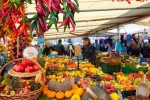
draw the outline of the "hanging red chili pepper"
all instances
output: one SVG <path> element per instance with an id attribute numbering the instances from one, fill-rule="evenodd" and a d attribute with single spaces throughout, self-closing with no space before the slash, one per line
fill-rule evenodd
<path id="1" fill-rule="evenodd" d="M 69 15 L 69 22 L 72 26 L 73 29 L 70 31 L 73 32 L 75 31 L 75 25 L 71 17 Z"/>
<path id="2" fill-rule="evenodd" d="M 69 22 L 69 17 L 68 17 L 58 26 L 61 27 L 65 25 Z"/>

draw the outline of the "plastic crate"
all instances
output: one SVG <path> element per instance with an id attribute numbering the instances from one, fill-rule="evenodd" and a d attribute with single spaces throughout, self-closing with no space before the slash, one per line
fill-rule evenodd
<path id="1" fill-rule="evenodd" d="M 122 70 L 121 71 L 125 74 L 135 73 L 139 71 L 135 68 L 127 67 L 122 67 Z"/>
<path id="2" fill-rule="evenodd" d="M 103 72 L 106 73 L 111 74 L 111 75 L 115 72 L 120 72 L 121 66 L 117 65 L 119 66 L 109 66 L 105 63 L 101 62 L 100 65 L 102 69 Z"/>
<path id="3" fill-rule="evenodd" d="M 136 90 L 131 90 L 133 91 L 122 91 L 121 93 L 123 98 L 125 98 L 129 96 L 133 96 L 131 95 L 135 96 L 136 92 Z"/>
<path id="4" fill-rule="evenodd" d="M 141 67 L 137 69 L 139 70 L 137 71 L 143 71 L 145 74 L 148 70 L 148 67 Z"/>

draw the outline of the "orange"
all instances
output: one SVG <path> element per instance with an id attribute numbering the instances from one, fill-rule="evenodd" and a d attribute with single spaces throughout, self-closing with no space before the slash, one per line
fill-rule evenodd
<path id="1" fill-rule="evenodd" d="M 59 99 L 63 99 L 65 96 L 66 95 L 62 92 L 57 92 L 56 94 L 56 98 Z"/>
<path id="2" fill-rule="evenodd" d="M 65 97 L 68 98 L 70 98 L 72 96 L 72 92 L 70 91 L 66 91 L 65 93 Z"/>

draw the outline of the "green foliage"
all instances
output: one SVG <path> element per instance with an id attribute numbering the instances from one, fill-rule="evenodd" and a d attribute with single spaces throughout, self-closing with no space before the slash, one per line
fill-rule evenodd
<path id="1" fill-rule="evenodd" d="M 23 83 L 19 81 L 19 78 L 13 77 L 12 78 L 8 80 L 8 85 L 13 88 L 11 89 L 15 91 L 17 90 L 20 90 L 23 86 L 24 84 Z"/>
<path id="2" fill-rule="evenodd" d="M 36 81 L 32 81 L 28 84 L 31 86 L 31 90 L 34 91 L 39 89 L 40 88 L 40 84 L 35 82 Z"/>

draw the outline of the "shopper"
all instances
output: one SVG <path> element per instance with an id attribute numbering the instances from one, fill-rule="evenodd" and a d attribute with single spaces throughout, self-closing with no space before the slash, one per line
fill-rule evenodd
<path id="1" fill-rule="evenodd" d="M 72 58 L 72 56 L 73 58 L 75 54 L 74 47 L 72 44 L 69 44 L 66 52 L 68 56 Z"/>
<path id="2" fill-rule="evenodd" d="M 92 45 L 89 38 L 88 37 L 84 37 L 86 38 L 83 38 L 83 45 L 84 45 L 82 49 L 83 59 L 88 59 L 90 63 L 94 64 L 95 66 L 96 61 L 95 63 L 96 59 L 95 53 L 95 49 L 94 45 Z"/>
<path id="3" fill-rule="evenodd" d="M 98 40 L 95 40 L 95 50 L 98 51 L 99 51 L 99 47 Z"/>
<path id="4" fill-rule="evenodd" d="M 55 48 L 56 52 L 57 50 L 58 55 L 65 55 L 65 49 L 63 45 L 62 44 L 62 40 L 60 39 L 59 38 L 58 43 Z"/>
<path id="5" fill-rule="evenodd" d="M 142 49 L 141 48 L 141 52 L 144 58 L 150 58 L 150 48 L 148 44 L 149 43 L 145 43 Z"/>
<path id="6" fill-rule="evenodd" d="M 131 44 L 131 48 L 130 46 L 131 50 L 130 48 L 131 52 L 130 50 L 131 54 L 132 55 L 138 57 L 139 57 L 139 53 L 140 54 L 138 46 L 134 40 L 133 40 Z"/>
<path id="7" fill-rule="evenodd" d="M 127 48 L 125 44 L 126 43 L 122 43 L 122 49 L 121 53 L 123 54 L 127 54 Z"/>
<path id="8" fill-rule="evenodd" d="M 107 47 L 105 46 L 106 44 L 102 41 L 100 44 L 100 51 L 103 52 L 107 52 Z"/>
<path id="9" fill-rule="evenodd" d="M 49 45 L 51 44 L 47 41 L 45 44 L 45 49 L 44 47 L 43 54 L 47 56 L 51 53 L 48 51 L 54 51 L 54 48 Z"/>
<path id="10" fill-rule="evenodd" d="M 112 47 L 111 47 L 110 43 L 107 43 L 107 52 L 111 52 L 112 51 Z"/>

